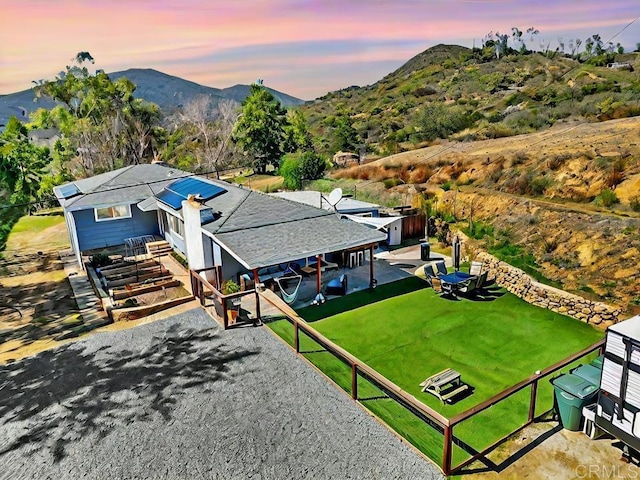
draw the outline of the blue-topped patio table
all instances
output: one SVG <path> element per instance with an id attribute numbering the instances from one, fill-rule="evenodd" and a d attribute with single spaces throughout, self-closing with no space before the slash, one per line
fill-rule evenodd
<path id="1" fill-rule="evenodd" d="M 459 271 L 455 271 L 457 272 L 450 273 L 446 275 L 442 275 L 438 277 L 441 281 L 443 290 L 448 293 L 454 293 L 458 286 L 476 278 L 476 276 L 473 276 L 465 272 Z"/>

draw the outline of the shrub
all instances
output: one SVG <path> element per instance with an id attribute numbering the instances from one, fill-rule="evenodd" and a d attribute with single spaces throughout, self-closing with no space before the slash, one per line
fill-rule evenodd
<path id="1" fill-rule="evenodd" d="M 571 154 L 558 154 L 551 157 L 547 160 L 547 164 L 549 169 L 554 171 L 559 169 L 567 160 L 571 158 Z"/>
<path id="2" fill-rule="evenodd" d="M 223 282 L 221 294 L 227 295 L 240 292 L 242 288 L 232 279 L 226 280 L 228 281 Z"/>
<path id="3" fill-rule="evenodd" d="M 536 195 L 542 195 L 551 184 L 552 183 L 551 179 L 545 176 L 535 177 L 532 179 L 530 184 L 531 192 Z"/>
<path id="4" fill-rule="evenodd" d="M 512 161 L 512 165 L 520 165 L 529 159 L 529 157 L 527 153 L 522 151 L 519 151 L 515 153 Z"/>
<path id="5" fill-rule="evenodd" d="M 442 184 L 441 183 L 441 188 L 445 191 L 449 191 L 451 188 L 451 182 L 449 181 L 447 181 Z"/>
<path id="6" fill-rule="evenodd" d="M 630 199 L 630 205 L 631 207 L 634 212 L 640 212 L 640 197 L 638 196 L 637 196 Z"/>
<path id="7" fill-rule="evenodd" d="M 601 192 L 596 198 L 595 200 L 597 204 L 608 208 L 618 203 L 619 203 L 619 199 L 614 191 L 610 189 L 606 188 L 601 191 Z"/>
<path id="8" fill-rule="evenodd" d="M 386 189 L 388 189 L 396 186 L 402 183 L 401 179 L 395 178 L 388 178 L 383 181 L 383 183 Z"/>
<path id="9" fill-rule="evenodd" d="M 321 178 L 326 168 L 326 162 L 324 158 L 313 152 L 306 152 L 302 153 L 294 153 L 285 155 L 280 166 L 279 173 L 284 179 L 284 187 L 295 190 L 301 188 L 303 180 L 313 180 Z"/>
<path id="10" fill-rule="evenodd" d="M 103 253 L 98 253 L 90 257 L 90 264 L 93 268 L 97 268 L 112 264 L 113 262 L 111 258 L 107 254 Z"/>
<path id="11" fill-rule="evenodd" d="M 425 165 L 420 165 L 414 169 L 410 172 L 409 179 L 410 183 L 415 184 L 426 183 L 433 174 L 433 170 L 429 167 Z"/>

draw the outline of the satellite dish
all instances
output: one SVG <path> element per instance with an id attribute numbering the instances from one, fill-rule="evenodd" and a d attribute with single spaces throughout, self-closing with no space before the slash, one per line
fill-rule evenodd
<path id="1" fill-rule="evenodd" d="M 336 188 L 330 192 L 329 197 L 328 195 L 328 200 L 331 205 L 331 206 L 335 207 L 336 204 L 342 199 L 343 193 L 341 188 Z"/>

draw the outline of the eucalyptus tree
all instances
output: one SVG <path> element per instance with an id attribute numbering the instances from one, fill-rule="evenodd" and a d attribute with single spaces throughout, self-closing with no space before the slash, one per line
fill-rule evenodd
<path id="1" fill-rule="evenodd" d="M 144 163 L 152 158 L 155 147 L 154 140 L 159 128 L 160 110 L 156 105 L 134 97 L 136 84 L 123 77 L 113 81 L 104 71 L 99 70 L 91 74 L 85 64 L 94 62 L 89 52 L 80 52 L 76 56 L 72 65 L 65 68 L 54 80 L 37 82 L 34 88 L 37 96 L 47 96 L 59 102 L 70 115 L 66 115 L 59 110 L 53 111 L 50 117 L 61 121 L 56 124 L 67 143 L 65 150 L 67 158 L 74 158 L 82 169 L 84 175 L 90 175 L 132 164 Z"/>

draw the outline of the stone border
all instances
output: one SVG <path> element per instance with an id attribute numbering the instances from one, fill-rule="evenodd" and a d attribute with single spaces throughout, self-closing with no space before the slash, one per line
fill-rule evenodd
<path id="1" fill-rule="evenodd" d="M 621 309 L 601 302 L 590 301 L 578 295 L 572 294 L 547 285 L 536 282 L 523 271 L 500 260 L 486 252 L 480 252 L 477 256 L 477 260 L 483 262 L 483 269 L 489 269 L 489 278 L 493 278 L 498 285 L 507 289 L 508 291 L 531 304 L 589 323 L 605 328 L 620 321 Z"/>

